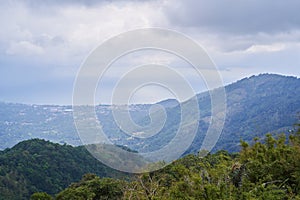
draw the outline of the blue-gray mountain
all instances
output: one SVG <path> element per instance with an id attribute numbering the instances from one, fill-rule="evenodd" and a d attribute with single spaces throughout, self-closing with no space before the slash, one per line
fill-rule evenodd
<path id="1" fill-rule="evenodd" d="M 273 133 L 288 132 L 294 129 L 294 124 L 299 121 L 300 101 L 300 79 L 296 78 L 270 74 L 264 74 L 243 79 L 227 86 L 225 88 L 227 96 L 227 109 L 225 125 L 220 138 L 215 148 L 215 150 L 225 149 L 231 151 L 238 151 L 240 140 L 250 141 L 256 136 L 260 137 L 269 132 Z M 190 150 L 194 152 L 197 148 L 199 144 L 199 133 L 198 136 L 194 142 Z M 206 104 L 207 95 L 198 95 L 200 103 Z"/>
<path id="2" fill-rule="evenodd" d="M 298 118 L 297 114 L 300 110 L 300 79 L 292 77 L 270 74 L 263 74 L 243 79 L 225 87 L 227 95 L 227 108 L 225 125 L 223 131 L 215 149 L 223 149 L 231 151 L 237 151 L 241 139 L 248 141 L 255 136 L 261 136 L 268 132 L 286 132 L 292 129 Z M 21 141 L 32 138 L 41 138 L 56 142 L 77 145 L 81 144 L 74 125 L 72 113 L 72 106 L 40 105 L 30 105 L 6 103 L 0 103 L 0 149 L 10 147 Z M 167 119 L 165 125 L 160 132 L 156 135 L 146 139 L 137 138 L 132 135 L 126 134 L 119 129 L 113 119 L 112 110 L 129 111 L 132 117 L 133 121 L 142 126 L 149 124 L 150 120 L 148 114 L 152 105 L 148 104 L 144 104 L 125 106 L 121 106 L 99 105 L 95 107 L 96 113 L 105 133 L 112 142 L 121 145 L 127 146 L 134 150 L 145 152 L 160 148 L 169 142 L 174 136 L 178 128 L 180 120 L 180 104 L 175 100 L 166 100 L 157 104 L 166 108 Z M 202 140 L 209 125 L 211 104 L 208 91 L 197 95 L 200 111 L 200 118 L 198 132 L 191 146 L 186 153 L 197 152 L 201 146 Z"/>

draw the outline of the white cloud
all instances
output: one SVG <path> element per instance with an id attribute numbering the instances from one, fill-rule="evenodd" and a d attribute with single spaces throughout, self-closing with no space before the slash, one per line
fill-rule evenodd
<path id="1" fill-rule="evenodd" d="M 57 64 L 66 59 L 70 61 L 74 60 L 79 64 L 84 57 L 94 48 L 103 41 L 115 35 L 125 31 L 133 29 L 153 26 L 166 23 L 163 15 L 158 8 L 161 5 L 156 2 L 124 2 L 108 3 L 108 2 L 93 6 L 73 5 L 72 4 L 54 8 L 53 15 L 47 14 L 36 14 L 25 4 L 14 2 L 13 5 L 5 5 L 1 8 L 2 16 L 9 17 L 10 21 L 9 25 L 4 18 L 0 19 L 0 23 L 8 25 L 1 28 L 0 35 L 0 43 L 6 43 L 7 52 L 11 54 L 15 52 L 18 44 L 22 46 L 26 46 L 40 55 L 42 47 L 44 49 L 47 62 L 51 61 Z M 23 54 L 29 56 L 33 56 L 36 54 Z M 45 60 L 42 56 L 40 60 Z M 18 53 L 22 53 L 20 50 Z M 15 15 L 10 14 L 15 13 Z"/>
<path id="2" fill-rule="evenodd" d="M 273 52 L 280 51 L 284 50 L 286 48 L 285 44 L 279 43 L 278 44 L 274 43 L 276 44 L 266 45 L 253 45 L 246 50 L 246 52 L 251 53 L 270 52 Z"/>
<path id="3" fill-rule="evenodd" d="M 32 55 L 36 56 L 41 55 L 44 53 L 44 49 L 41 47 L 29 42 L 30 41 L 21 41 L 16 43 L 14 42 L 12 43 L 7 50 L 6 53 L 10 55 L 22 55 L 20 56 L 27 55 Z"/>

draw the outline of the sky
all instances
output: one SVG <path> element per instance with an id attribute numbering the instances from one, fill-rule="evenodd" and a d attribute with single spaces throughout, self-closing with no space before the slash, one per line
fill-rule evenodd
<path id="1" fill-rule="evenodd" d="M 300 0 L 263 0 L 247 0 L 243 1 L 225 0 L 221 1 L 215 0 L 208 1 L 200 0 L 148 0 L 141 1 L 133 0 L 125 1 L 67 0 L 63 1 L 53 0 L 9 0 L 0 2 L 0 101 L 35 104 L 71 104 L 74 82 L 80 67 L 91 51 L 113 36 L 135 29 L 157 27 L 177 31 L 194 40 L 203 47 L 215 64 L 225 85 L 245 77 L 262 73 L 273 73 L 296 76 L 300 77 L 300 15 L 298 10 L 300 6 Z M 196 93 L 207 90 L 204 79 L 195 74 L 191 66 L 172 54 L 166 52 L 150 50 L 143 50 L 123 57 L 113 64 L 98 84 L 95 94 L 96 102 L 105 104 L 110 102 L 113 88 L 123 74 L 134 66 L 152 63 L 166 65 L 173 67 L 190 83 Z M 146 87 L 141 87 L 134 91 L 129 103 L 152 103 L 163 99 L 177 97 L 168 88 L 157 85 L 150 85 Z M 142 76 L 156 76 L 156 74 L 138 74 Z"/>

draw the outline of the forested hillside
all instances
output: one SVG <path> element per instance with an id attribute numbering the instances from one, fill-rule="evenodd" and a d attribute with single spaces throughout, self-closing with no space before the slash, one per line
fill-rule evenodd
<path id="1" fill-rule="evenodd" d="M 265 138 L 253 138 L 253 146 L 242 140 L 241 145 L 242 151 L 233 154 L 223 150 L 202 157 L 206 152 L 188 155 L 174 162 L 162 169 L 154 172 L 132 175 L 124 174 L 106 167 L 89 155 L 84 147 L 73 147 L 66 145 L 61 145 L 38 139 L 22 142 L 12 148 L 0 152 L 0 199 L 27 199 L 32 195 L 32 199 L 94 199 L 213 199 L 300 199 L 300 131 L 291 133 L 288 138 L 286 134 L 267 134 Z"/>
<path id="2" fill-rule="evenodd" d="M 28 199 L 33 192 L 44 191 L 53 195 L 69 185 L 71 183 L 77 181 L 86 173 L 94 173 L 102 177 L 119 177 L 125 175 L 109 168 L 104 165 L 91 156 L 84 146 L 74 147 L 67 145 L 61 145 L 38 139 L 32 139 L 34 140 L 24 141 L 16 145 L 12 148 L 0 152 L 0 199 Z"/>
<path id="3" fill-rule="evenodd" d="M 214 154 L 209 154 L 205 157 L 201 157 L 201 152 L 197 155 L 189 155 L 174 162 L 168 166 L 158 171 L 145 174 L 138 174 L 130 181 L 126 181 L 118 179 L 102 178 L 92 174 L 86 174 L 81 181 L 72 184 L 67 188 L 56 195 L 55 199 L 59 200 L 100 199 L 196 199 L 211 200 L 222 199 L 226 200 L 231 199 L 257 199 L 261 200 L 268 199 L 276 200 L 289 199 L 300 199 L 300 131 L 292 134 L 288 138 L 283 134 L 274 137 L 269 133 L 265 139 L 260 141 L 259 138 L 254 138 L 254 143 L 251 147 L 247 142 L 241 142 L 242 149 L 239 153 L 231 154 L 225 151 L 220 151 Z M 32 196 L 32 200 L 41 197 L 53 198 L 44 193 L 37 193 Z"/>
<path id="4" fill-rule="evenodd" d="M 226 120 L 222 134 L 216 147 L 220 150 L 225 149 L 229 151 L 236 151 L 241 139 L 250 142 L 255 137 L 263 137 L 267 132 L 278 133 L 283 132 L 287 133 L 293 129 L 293 124 L 297 123 L 300 110 L 300 79 L 293 77 L 287 77 L 271 74 L 264 74 L 243 79 L 226 87 L 227 99 L 227 111 Z"/>
<path id="5" fill-rule="evenodd" d="M 225 123 L 217 143 L 214 148 L 214 151 L 221 150 L 226 150 L 230 152 L 236 152 L 240 150 L 240 140 L 251 142 L 253 137 L 262 137 L 269 132 L 277 133 L 284 132 L 288 134 L 293 128 L 293 124 L 297 122 L 300 110 L 300 79 L 295 77 L 290 77 L 272 74 L 260 74 L 262 75 L 248 77 L 226 86 L 225 85 L 226 97 L 226 116 Z M 153 151 L 161 148 L 169 142 L 179 128 L 181 109 L 179 104 L 178 106 L 167 109 L 167 120 L 165 125 L 161 131 L 152 137 L 142 140 L 138 138 L 130 141 L 130 147 L 139 151 Z M 197 95 L 200 113 L 200 118 L 198 122 L 194 122 L 199 124 L 196 136 L 192 144 L 185 154 L 197 153 L 201 147 L 205 135 L 210 124 L 211 116 L 211 100 L 209 92 L 205 92 Z M 191 119 L 195 111 L 191 108 L 189 111 Z M 189 100 L 181 104 L 189 104 Z"/>
<path id="6" fill-rule="evenodd" d="M 264 74 L 243 79 L 225 87 L 227 94 L 227 106 L 225 126 L 216 146 L 209 156 L 201 158 L 204 153 L 199 151 L 205 133 L 211 118 L 210 97 L 208 92 L 197 95 L 200 111 L 199 129 L 193 142 L 182 158 L 161 170 L 147 174 L 138 175 L 134 177 L 109 168 L 99 162 L 82 146 L 75 147 L 68 145 L 66 141 L 79 146 L 80 141 L 73 123 L 71 106 L 31 105 L 0 103 L 0 148 L 4 148 L 21 141 L 13 147 L 0 151 L 0 199 L 28 199 L 33 192 L 46 192 L 35 194 L 34 198 L 42 195 L 59 199 L 110 199 L 114 198 L 137 199 L 175 199 L 239 199 L 297 199 L 299 194 L 300 160 L 299 134 L 293 125 L 298 121 L 300 106 L 300 79 L 296 78 L 277 75 Z M 126 150 L 144 152 L 160 149 L 174 137 L 180 123 L 180 104 L 175 100 L 167 100 L 157 103 L 165 107 L 168 118 L 164 126 L 159 133 L 148 138 L 139 138 L 123 133 L 113 121 L 111 112 L 115 109 L 131 113 L 134 121 L 141 125 L 149 123 L 148 111 L 151 105 L 112 106 L 98 105 L 95 109 L 102 126 L 109 139 Z M 54 143 L 41 139 L 22 140 L 36 137 L 58 142 Z M 276 135 L 281 132 L 285 133 L 285 137 Z M 265 133 L 271 132 L 276 139 Z"/>

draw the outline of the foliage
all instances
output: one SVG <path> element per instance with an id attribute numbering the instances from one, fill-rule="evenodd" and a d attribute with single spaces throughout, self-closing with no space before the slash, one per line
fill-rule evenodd
<path id="1" fill-rule="evenodd" d="M 33 194 L 32 194 L 30 198 L 30 200 L 53 200 L 53 198 L 48 194 L 44 192 L 37 192 Z"/>
<path id="2" fill-rule="evenodd" d="M 76 200 L 96 200 L 100 199 L 107 200 L 121 199 L 122 195 L 123 197 L 123 192 L 122 188 L 124 184 L 123 183 L 123 182 L 117 179 L 105 178 L 100 179 L 100 178 L 93 174 L 86 174 L 82 179 L 80 182 L 71 185 L 65 190 L 59 193 L 56 198 L 58 200 L 70 200 L 68 199 Z"/>
<path id="3" fill-rule="evenodd" d="M 80 177 L 87 173 L 94 173 L 103 177 L 121 177 L 125 175 L 107 167 L 94 158 L 83 146 L 78 147 L 74 147 L 67 145 L 61 145 L 38 139 L 32 139 L 34 140 L 24 141 L 11 148 L 0 152 L 0 199 L 29 199 L 30 195 L 35 192 L 46 192 L 49 194 L 54 195 L 73 182 L 79 181 Z"/>
<path id="4" fill-rule="evenodd" d="M 225 151 L 222 151 L 202 157 L 198 155 L 188 155 L 157 171 L 143 174 L 138 174 L 130 181 L 124 182 L 124 181 L 109 179 L 103 179 L 93 176 L 89 179 L 84 178 L 78 183 L 72 185 L 57 195 L 57 199 L 76 199 L 85 198 L 96 199 L 97 191 L 102 191 L 103 185 L 115 195 L 116 199 L 134 199 L 138 200 L 171 199 L 195 199 L 200 200 L 231 199 L 252 200 L 257 199 L 262 200 L 275 199 L 300 199 L 300 130 L 292 134 L 288 139 L 286 135 L 280 135 L 275 137 L 268 133 L 263 141 L 255 137 L 253 146 L 243 141 L 241 143 L 242 149 L 240 153 L 236 154 L 231 154 Z M 113 187 L 111 183 L 115 184 Z"/>
<path id="5" fill-rule="evenodd" d="M 61 145 L 37 139 L 22 142 L 10 149 L 0 152 L 0 199 L 30 199 L 49 199 L 53 198 L 58 200 L 79 199 L 88 199 L 92 200 L 101 199 L 145 199 L 149 200 L 160 199 L 195 199 L 199 200 L 232 199 L 247 200 L 258 199 L 262 200 L 273 199 L 300 199 L 300 129 L 289 134 L 275 135 L 268 134 L 263 138 L 254 138 L 251 144 L 241 140 L 241 152 L 233 154 L 224 150 L 204 156 L 207 152 L 202 151 L 197 154 L 190 154 L 157 171 L 131 176 L 109 169 L 93 158 L 83 147 L 74 147 L 66 145 Z M 110 176 L 115 178 L 104 178 Z"/>

